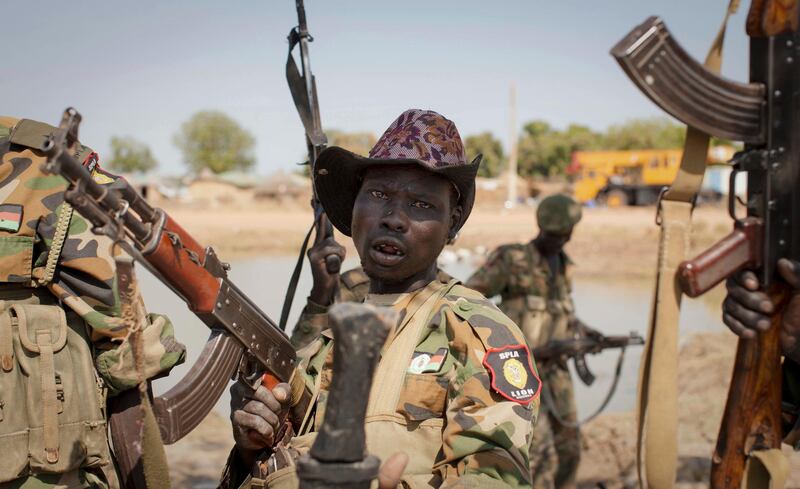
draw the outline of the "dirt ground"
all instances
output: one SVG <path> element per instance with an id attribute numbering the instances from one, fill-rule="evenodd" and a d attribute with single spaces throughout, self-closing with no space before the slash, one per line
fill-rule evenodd
<path id="1" fill-rule="evenodd" d="M 201 242 L 213 245 L 221 257 L 230 259 L 239 257 L 273 255 L 292 255 L 296 253 L 311 222 L 310 210 L 304 204 L 291 202 L 280 206 L 261 205 L 236 209 L 219 208 L 202 210 L 195 208 L 176 206 L 165 209 Z M 658 228 L 654 222 L 655 210 L 652 206 L 642 208 L 584 209 L 584 218 L 576 228 L 572 241 L 567 245 L 567 250 L 577 265 L 576 274 L 622 276 L 651 276 L 654 272 L 658 240 Z M 454 251 L 463 250 L 472 253 L 482 254 L 501 244 L 527 241 L 535 235 L 535 207 L 523 206 L 508 210 L 495 206 L 484 206 L 475 208 L 456 243 L 452 247 Z M 732 226 L 731 220 L 723 209 L 715 207 L 700 207 L 695 211 L 693 249 L 702 249 L 729 232 Z M 337 234 L 337 238 L 346 245 L 350 256 L 354 254 L 351 240 Z"/>

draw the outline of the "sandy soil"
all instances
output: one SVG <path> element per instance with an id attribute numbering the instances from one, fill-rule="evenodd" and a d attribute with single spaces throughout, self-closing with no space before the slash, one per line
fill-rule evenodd
<path id="1" fill-rule="evenodd" d="M 311 222 L 310 212 L 302 203 L 290 203 L 279 206 L 262 205 L 238 209 L 222 208 L 200 209 L 179 206 L 167 207 L 167 211 L 202 243 L 212 244 L 223 258 L 272 255 L 295 255 Z M 575 231 L 574 236 L 567 249 L 578 265 L 575 273 L 591 275 L 608 274 L 612 276 L 649 276 L 653 274 L 658 242 L 658 229 L 654 221 L 655 208 L 584 209 L 584 218 Z M 526 241 L 535 235 L 535 208 L 524 206 L 509 210 L 493 206 L 484 206 L 475 209 L 452 249 L 482 254 L 501 244 Z M 693 246 L 697 250 L 704 248 L 729 232 L 732 226 L 726 211 L 715 207 L 701 207 L 695 212 Z M 347 238 L 337 235 L 347 247 L 349 256 L 354 254 L 351 241 Z"/>

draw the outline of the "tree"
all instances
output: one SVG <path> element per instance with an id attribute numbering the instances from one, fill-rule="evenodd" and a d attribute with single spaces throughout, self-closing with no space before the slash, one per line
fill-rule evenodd
<path id="1" fill-rule="evenodd" d="M 234 120 L 222 112 L 216 111 L 202 111 L 195 114 L 181 126 L 180 131 L 174 136 L 174 143 L 183 153 L 184 161 L 194 173 L 198 173 L 204 169 L 219 173 L 238 169 L 245 170 L 251 168 L 255 163 L 255 157 L 253 151 L 255 143 L 254 137 Z"/>
<path id="2" fill-rule="evenodd" d="M 122 137 L 112 136 L 110 141 L 111 151 L 111 157 L 108 161 L 108 165 L 110 169 L 124 173 L 145 173 L 155 168 L 158 164 L 147 145 L 131 137 Z"/>
<path id="3" fill-rule="evenodd" d="M 492 133 L 487 131 L 482 133 L 466 137 L 464 141 L 465 149 L 469 161 L 474 158 L 479 154 L 483 155 L 482 161 L 479 170 L 478 176 L 491 178 L 499 175 L 503 169 L 503 164 L 505 160 L 502 144 L 499 140 L 494 137 Z"/>
<path id="4" fill-rule="evenodd" d="M 621 124 L 610 126 L 606 132 L 603 144 L 604 148 L 618 150 L 641 149 L 664 149 L 681 148 L 684 142 L 685 134 L 685 126 L 677 124 L 666 118 L 658 117 L 643 119 L 633 119 Z"/>
<path id="5" fill-rule="evenodd" d="M 593 131 L 585 125 L 571 124 L 564 130 L 556 130 L 549 123 L 539 120 L 528 122 L 523 128 L 523 133 L 519 142 L 519 173 L 526 176 L 550 176 L 563 173 L 570 162 L 572 153 L 579 150 L 598 149 L 602 143 L 602 135 Z"/>

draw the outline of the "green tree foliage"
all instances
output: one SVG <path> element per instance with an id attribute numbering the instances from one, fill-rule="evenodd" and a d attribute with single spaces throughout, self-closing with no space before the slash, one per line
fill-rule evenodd
<path id="1" fill-rule="evenodd" d="M 598 149 L 602 146 L 603 136 L 582 125 L 576 124 L 571 124 L 564 130 L 554 129 L 549 123 L 539 120 L 528 122 L 523 128 L 519 143 L 519 149 L 518 166 L 520 174 L 526 176 L 549 176 L 563 173 L 570 162 L 572 153 L 578 150 Z"/>
<path id="2" fill-rule="evenodd" d="M 660 118 L 633 119 L 621 124 L 610 126 L 606 132 L 603 144 L 603 149 L 629 150 L 634 149 L 666 149 L 681 148 L 685 138 L 685 126 L 679 125 L 668 119 L 659 117 Z"/>
<path id="3" fill-rule="evenodd" d="M 180 131 L 174 136 L 174 143 L 183 153 L 184 161 L 194 173 L 198 173 L 204 169 L 217 173 L 235 170 L 245 170 L 251 168 L 255 163 L 255 157 L 253 151 L 255 143 L 254 137 L 234 120 L 222 112 L 216 111 L 202 111 L 195 114 L 181 126 Z"/>
<path id="4" fill-rule="evenodd" d="M 502 172 L 505 158 L 501 141 L 495 138 L 492 133 L 487 131 L 479 134 L 469 136 L 465 138 L 464 143 L 468 160 L 475 158 L 478 154 L 482 154 L 483 158 L 479 170 L 478 176 L 485 177 L 496 177 Z"/>
<path id="5" fill-rule="evenodd" d="M 372 132 L 348 132 L 336 129 L 332 129 L 326 132 L 329 146 L 338 146 L 362 156 L 367 156 L 369 152 L 377 141 L 377 137 Z"/>
<path id="6" fill-rule="evenodd" d="M 112 136 L 110 141 L 111 151 L 111 157 L 108 161 L 109 168 L 115 171 L 126 173 L 145 173 L 155 168 L 158 164 L 147 145 L 131 137 L 122 137 Z"/>

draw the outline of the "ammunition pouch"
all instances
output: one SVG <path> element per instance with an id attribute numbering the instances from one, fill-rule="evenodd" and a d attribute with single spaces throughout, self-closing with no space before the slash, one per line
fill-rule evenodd
<path id="1" fill-rule="evenodd" d="M 106 422 L 104 414 L 105 394 L 94 368 L 93 357 L 85 323 L 75 314 L 66 315 L 63 308 L 53 303 L 54 299 L 46 291 L 19 288 L 20 300 L 0 300 L 0 446 L 4 446 L 4 454 L 0 461 L 0 483 L 35 474 L 60 474 L 79 469 L 95 468 L 97 472 L 106 472 L 106 478 L 112 477 L 113 471 L 106 433 Z M 6 288 L 1 288 L 0 297 L 9 298 Z"/>

